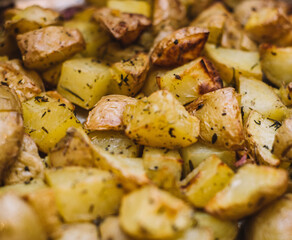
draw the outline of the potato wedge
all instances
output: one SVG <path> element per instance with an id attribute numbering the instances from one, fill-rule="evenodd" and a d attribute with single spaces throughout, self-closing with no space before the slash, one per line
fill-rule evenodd
<path id="1" fill-rule="evenodd" d="M 202 162 L 199 166 L 189 173 L 186 177 L 181 183 L 181 191 L 190 202 L 196 207 L 201 208 L 205 207 L 209 200 L 213 198 L 216 194 L 218 192 L 224 188 L 230 181 L 234 174 L 232 170 L 216 156 L 212 155 Z"/>
<path id="2" fill-rule="evenodd" d="M 165 67 L 173 67 L 182 65 L 199 57 L 200 53 L 204 46 L 207 40 L 209 33 L 208 29 L 193 27 L 186 27 L 178 30 L 167 36 L 158 43 L 154 48 L 151 54 L 151 62 L 155 65 Z"/>
<path id="3" fill-rule="evenodd" d="M 95 219 L 98 217 L 104 217 L 117 212 L 121 198 L 123 194 L 123 191 L 115 178 L 109 172 L 93 168 L 71 167 L 64 167 L 66 168 L 46 170 L 45 174 L 46 180 L 49 185 L 54 191 L 58 210 L 65 221 L 66 222 L 90 221 Z"/>
<path id="4" fill-rule="evenodd" d="M 93 131 L 96 130 L 124 130 L 125 127 L 122 121 L 123 116 L 123 112 L 127 104 L 133 104 L 137 101 L 135 98 L 131 98 L 123 95 L 109 95 L 101 98 L 90 112 L 84 125 L 86 129 Z"/>
<path id="5" fill-rule="evenodd" d="M 103 27 L 116 39 L 122 42 L 122 44 L 126 45 L 130 44 L 136 40 L 140 36 L 141 32 L 151 25 L 151 20 L 146 17 L 142 15 L 138 14 L 128 13 L 122 12 L 118 10 L 114 10 L 107 8 L 102 8 L 97 10 L 93 15 L 93 19 L 94 19 L 98 22 L 100 22 Z"/>
<path id="6" fill-rule="evenodd" d="M 123 121 L 126 126 L 125 132 L 128 137 L 143 145 L 155 147 L 165 147 L 170 149 L 188 146 L 196 142 L 199 134 L 199 120 L 195 117 L 189 115 L 182 105 L 174 98 L 172 94 L 165 90 L 161 90 L 152 94 L 148 97 L 137 101 L 136 105 L 127 105 L 124 112 Z"/>
<path id="7" fill-rule="evenodd" d="M 222 219 L 231 220 L 237 220 L 250 215 L 256 212 L 264 206 L 282 195 L 286 190 L 288 183 L 288 175 L 286 171 L 282 169 L 278 169 L 270 167 L 247 164 L 240 168 L 231 180 L 230 184 L 221 191 L 217 193 L 213 199 L 211 199 L 205 208 L 207 212 Z"/>
<path id="8" fill-rule="evenodd" d="M 61 27 L 52 26 L 28 32 L 23 34 L 17 35 L 17 43 L 20 50 L 22 54 L 22 59 L 26 67 L 32 69 L 40 70 L 44 70 L 67 59 L 75 54 L 84 50 L 85 46 L 85 42 L 81 34 L 78 30 Z"/>
<path id="9" fill-rule="evenodd" d="M 112 216 L 108 217 L 103 221 L 99 227 L 101 238 L 101 240 L 106 240 L 110 239 L 115 240 L 130 240 L 131 238 L 123 232 L 123 231 L 120 226 L 119 218 L 117 217 Z"/>
<path id="10" fill-rule="evenodd" d="M 223 88 L 213 92 L 207 93 L 197 99 L 186 107 L 187 111 L 192 115 L 197 116 L 200 120 L 200 136 L 204 141 L 213 145 L 216 147 L 223 147 L 232 150 L 237 150 L 242 148 L 244 142 L 244 138 L 241 114 L 236 92 L 233 88 Z"/>
<path id="11" fill-rule="evenodd" d="M 206 93 L 222 88 L 223 84 L 215 68 L 212 63 L 203 57 L 200 57 L 195 60 L 182 66 L 167 72 L 164 74 L 157 77 L 157 83 L 160 89 L 167 90 L 172 93 L 179 102 L 183 105 L 191 102 L 196 99 L 200 96 Z"/>
<path id="12" fill-rule="evenodd" d="M 87 240 L 99 240 L 97 228 L 93 223 L 73 223 L 69 224 L 64 224 L 61 229 L 62 233 L 61 236 L 56 240 L 78 240 L 82 239 Z"/>
<path id="13" fill-rule="evenodd" d="M 146 186 L 127 195 L 123 198 L 120 210 L 120 214 L 119 218 L 122 229 L 131 236 L 140 239 L 162 239 L 174 237 L 188 228 L 192 225 L 192 218 L 193 210 L 186 203 L 164 191 L 160 190 L 153 186 Z"/>

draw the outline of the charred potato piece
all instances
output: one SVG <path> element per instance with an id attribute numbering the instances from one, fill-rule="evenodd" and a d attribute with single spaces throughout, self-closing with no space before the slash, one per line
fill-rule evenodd
<path id="1" fill-rule="evenodd" d="M 245 132 L 247 145 L 249 150 L 253 156 L 260 164 L 264 165 L 279 166 L 280 162 L 279 158 L 275 156 L 272 152 L 273 143 L 275 138 L 276 131 L 279 126 L 279 122 L 277 122 L 264 118 L 262 115 L 255 111 L 251 111 L 245 125 Z"/>
<path id="2" fill-rule="evenodd" d="M 44 28 L 28 32 L 23 34 L 17 35 L 17 43 L 20 50 L 22 54 L 22 59 L 26 67 L 31 69 L 44 70 L 67 59 L 72 56 L 76 53 L 81 52 L 85 47 L 85 43 L 83 38 L 81 34 L 78 30 L 61 27 L 53 26 Z"/>
<path id="3" fill-rule="evenodd" d="M 152 94 L 148 97 L 137 101 L 136 105 L 127 105 L 124 112 L 123 121 L 126 126 L 125 132 L 128 137 L 143 145 L 155 147 L 165 147 L 171 149 L 188 146 L 196 142 L 199 134 L 199 120 L 195 117 L 189 115 L 182 105 L 174 98 L 172 94 L 165 90 L 161 90 Z"/>
<path id="4" fill-rule="evenodd" d="M 61 236 L 56 240 L 78 240 L 82 239 L 87 240 L 99 240 L 98 235 L 98 233 L 96 225 L 92 223 L 74 223 L 70 224 L 66 224 L 62 225 L 61 230 Z"/>
<path id="5" fill-rule="evenodd" d="M 162 75 L 157 77 L 157 82 L 160 89 L 167 90 L 173 94 L 180 103 L 184 105 L 191 102 L 196 99 L 200 96 L 206 93 L 222 88 L 223 84 L 219 76 L 212 63 L 205 58 L 201 57 L 193 61 L 182 66 L 167 72 Z"/>
<path id="6" fill-rule="evenodd" d="M 140 53 L 132 58 L 115 63 L 111 67 L 112 71 L 111 72 L 112 76 L 111 82 L 109 86 L 109 93 L 114 94 L 118 94 L 130 96 L 135 96 L 141 89 L 145 81 L 150 67 L 149 56 L 145 53 Z"/>
<path id="7" fill-rule="evenodd" d="M 110 216 L 103 221 L 99 227 L 101 238 L 101 240 L 109 240 L 107 239 L 116 240 L 131 240 L 131 238 L 123 232 L 123 231 L 120 226 L 119 218 L 118 217 Z"/>
<path id="8" fill-rule="evenodd" d="M 198 117 L 200 120 L 200 136 L 204 141 L 213 145 L 216 147 L 223 147 L 232 150 L 238 150 L 242 148 L 244 141 L 244 137 L 241 113 L 237 97 L 238 97 L 234 89 L 232 88 L 223 88 L 213 92 L 207 93 L 197 99 L 186 107 L 187 111 L 192 115 Z"/>
<path id="9" fill-rule="evenodd" d="M 122 42 L 122 44 L 126 45 L 130 44 L 136 40 L 140 36 L 141 32 L 151 25 L 151 20 L 146 17 L 142 15 L 122 12 L 118 10 L 114 10 L 107 8 L 98 9 L 93 15 L 93 18 L 98 22 L 100 22 L 103 27 L 116 39 Z"/>
<path id="10" fill-rule="evenodd" d="M 221 191 L 217 193 L 213 199 L 211 199 L 205 208 L 208 213 L 219 218 L 229 220 L 238 220 L 254 213 L 283 194 L 286 191 L 288 183 L 288 175 L 286 171 L 282 169 L 278 169 L 270 167 L 247 164 L 241 167 L 231 180 L 230 184 Z"/>
<path id="11" fill-rule="evenodd" d="M 131 104 L 136 103 L 137 100 L 135 98 L 131 98 L 123 95 L 109 95 L 101 98 L 90 112 L 85 123 L 85 128 L 92 131 L 97 130 L 124 130 L 125 127 L 122 121 L 124 108 L 127 104 Z"/>
<path id="12" fill-rule="evenodd" d="M 154 48 L 151 54 L 151 62 L 155 65 L 165 67 L 173 67 L 182 65 L 195 59 L 199 57 L 200 53 L 204 46 L 208 38 L 209 32 L 207 29 L 194 27 L 186 27 L 176 31 L 169 35 L 168 35 L 157 44 Z"/>
<path id="13" fill-rule="evenodd" d="M 284 121 L 281 126 L 276 133 L 273 145 L 273 153 L 283 161 L 286 161 L 291 162 L 292 160 L 292 119 L 290 118 Z"/>
<path id="14" fill-rule="evenodd" d="M 172 238 L 181 233 L 192 225 L 192 218 L 193 211 L 191 207 L 181 200 L 164 191 L 160 190 L 153 186 L 147 186 L 124 196 L 122 201 L 119 218 L 122 229 L 129 235 L 139 239 L 159 239 Z"/>
<path id="15" fill-rule="evenodd" d="M 15 59 L 8 61 L 0 61 L 0 80 L 3 85 L 7 85 L 15 91 L 17 95 L 21 102 L 29 99 L 39 94 L 44 90 L 44 86 L 41 78 L 36 72 L 24 69 L 20 60 Z"/>

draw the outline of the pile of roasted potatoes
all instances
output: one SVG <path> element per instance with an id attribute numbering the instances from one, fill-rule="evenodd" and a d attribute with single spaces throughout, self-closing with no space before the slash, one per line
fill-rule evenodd
<path id="1" fill-rule="evenodd" d="M 5 10 L 0 35 L 0 240 L 256 240 L 292 240 L 292 37 L 292 7 L 287 2 L 272 0 L 90 0 L 87 4 L 59 12 L 34 5 L 23 9 L 12 8 Z"/>

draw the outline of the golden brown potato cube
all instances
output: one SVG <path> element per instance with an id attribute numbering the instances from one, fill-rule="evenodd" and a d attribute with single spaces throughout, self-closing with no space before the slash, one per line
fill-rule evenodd
<path id="1" fill-rule="evenodd" d="M 123 120 L 126 127 L 126 135 L 140 144 L 143 145 L 155 147 L 165 147 L 171 149 L 189 146 L 191 144 L 196 142 L 199 134 L 199 120 L 187 113 L 183 106 L 174 98 L 172 94 L 165 90 L 161 90 L 152 94 L 148 97 L 137 101 L 136 105 L 127 105 L 124 112 Z"/>
<path id="2" fill-rule="evenodd" d="M 251 77 L 262 80 L 262 73 L 260 63 L 260 57 L 258 52 L 250 52 L 234 49 L 229 49 L 218 47 L 212 44 L 206 44 L 205 46 L 204 53 L 215 66 L 218 71 L 221 78 L 225 84 L 233 84 L 238 80 L 241 75 L 248 77 Z"/>
<path id="3" fill-rule="evenodd" d="M 17 35 L 17 43 L 20 50 L 22 54 L 22 59 L 26 67 L 39 70 L 44 70 L 65 60 L 77 53 L 81 51 L 85 48 L 85 43 L 83 38 L 81 34 L 78 30 L 61 27 L 52 26 L 28 32 L 23 34 Z"/>
<path id="4" fill-rule="evenodd" d="M 272 152 L 273 143 L 275 138 L 276 132 L 279 127 L 280 122 L 270 120 L 264 117 L 259 113 L 255 111 L 251 111 L 245 125 L 245 135 L 248 148 L 249 151 L 257 161 L 261 164 L 265 165 L 278 166 L 280 162 L 279 158 L 275 155 Z"/>
<path id="5" fill-rule="evenodd" d="M 273 152 L 277 157 L 283 161 L 286 161 L 291 162 L 292 160 L 292 118 L 290 118 L 283 121 L 281 128 L 279 123 L 277 127 L 280 127 L 277 132 L 276 132 L 274 141 L 273 146 Z"/>
<path id="6" fill-rule="evenodd" d="M 162 68 L 152 66 L 149 71 L 147 75 L 147 77 L 144 84 L 142 90 L 141 88 L 141 92 L 147 96 L 148 96 L 155 92 L 159 90 L 159 87 L 157 83 L 157 76 L 158 78 L 161 76 L 168 71 L 165 69 L 160 69 Z"/>
<path id="7" fill-rule="evenodd" d="M 123 189 L 121 189 L 120 185 L 111 173 L 94 168 L 70 167 L 65 167 L 63 168 L 47 170 L 45 173 L 46 181 L 54 191 L 58 210 L 65 222 L 91 221 L 99 217 L 104 217 L 111 214 L 117 213 L 122 195 L 123 195 Z"/>
<path id="8" fill-rule="evenodd" d="M 93 19 L 94 19 L 98 22 L 100 22 L 103 27 L 116 39 L 120 41 L 125 45 L 130 44 L 136 40 L 142 32 L 144 30 L 151 25 L 151 20 L 146 17 L 142 15 L 138 14 L 128 13 L 122 12 L 118 10 L 114 10 L 107 8 L 102 8 L 97 10 L 93 15 Z"/>
<path id="9" fill-rule="evenodd" d="M 279 87 L 283 84 L 289 84 L 292 80 L 292 70 L 290 66 L 291 66 L 292 58 L 292 47 L 278 47 L 274 45 L 264 44 L 263 43 L 260 47 L 260 52 L 262 69 L 265 74 L 270 81 L 274 84 Z"/>
<path id="10" fill-rule="evenodd" d="M 289 239 L 292 233 L 291 228 L 292 230 L 292 194 L 286 194 L 281 198 L 272 203 L 250 219 L 249 219 L 245 228 L 246 240 L 258 240 L 262 239 L 268 240 L 283 239 Z"/>
<path id="11" fill-rule="evenodd" d="M 98 230 L 95 224 L 86 222 L 84 223 L 79 223 L 63 224 L 61 228 L 61 236 L 56 240 L 84 240 L 99 240 L 98 234 Z"/>
<path id="12" fill-rule="evenodd" d="M 213 92 L 207 93 L 197 99 L 186 107 L 187 111 L 192 115 L 197 116 L 200 120 L 200 137 L 205 141 L 217 147 L 223 147 L 232 150 L 237 150 L 242 148 L 244 141 L 244 137 L 241 113 L 235 89 L 231 88 L 223 88 Z"/>
<path id="13" fill-rule="evenodd" d="M 282 85 L 279 90 L 279 93 L 281 100 L 286 106 L 291 107 L 292 103 L 292 82 L 290 82 L 290 83 L 286 85 Z"/>
<path id="14" fill-rule="evenodd" d="M 143 85 L 146 79 L 150 65 L 149 58 L 148 54 L 144 53 L 140 53 L 132 58 L 115 63 L 111 67 L 112 71 L 111 82 L 109 86 L 109 93 L 114 94 L 118 94 L 130 96 L 135 96 L 139 92 Z"/>
<path id="15" fill-rule="evenodd" d="M 56 87 L 58 84 L 61 74 L 62 64 L 64 63 L 60 63 L 50 68 L 43 72 L 42 71 L 42 76 L 43 80 L 51 86 Z"/>
<path id="16" fill-rule="evenodd" d="M 139 239 L 159 239 L 172 238 L 181 233 L 192 225 L 192 216 L 193 212 L 192 208 L 180 199 L 177 198 L 168 193 L 153 186 L 146 186 L 123 197 L 121 206 L 119 219 L 122 229 L 129 235 Z"/>
<path id="17" fill-rule="evenodd" d="M 194 27 L 186 27 L 178 30 L 167 36 L 160 41 L 154 48 L 151 55 L 151 60 L 154 65 L 165 67 L 173 67 L 182 65 L 197 58 L 200 54 L 208 38 L 209 32 L 207 29 Z"/>
<path id="18" fill-rule="evenodd" d="M 183 105 L 191 102 L 196 99 L 200 96 L 206 93 L 222 88 L 223 84 L 219 76 L 212 63 L 205 58 L 201 57 L 193 61 L 182 66 L 167 72 L 164 74 L 157 77 L 157 82 L 160 89 L 167 90 L 172 93 L 179 102 Z"/>
<path id="19" fill-rule="evenodd" d="M 0 61 L 0 80 L 2 85 L 7 85 L 15 91 L 17 95 L 21 102 L 22 102 L 36 96 L 37 95 L 44 91 L 44 86 L 42 80 L 38 74 L 34 71 L 24 69 L 20 60 L 16 59 L 8 61 Z"/>
<path id="20" fill-rule="evenodd" d="M 26 8 L 22 10 L 17 10 L 16 14 L 6 21 L 4 26 L 6 30 L 16 35 L 21 34 L 38 29 L 44 27 L 52 25 L 58 25 L 60 22 L 60 13 L 50 9 L 46 9 L 36 5 L 34 5 Z"/>
<path id="21" fill-rule="evenodd" d="M 224 188 L 230 181 L 234 174 L 232 170 L 216 156 L 212 155 L 205 160 L 196 168 L 190 173 L 186 177 L 181 183 L 181 191 L 192 204 L 196 207 L 201 208 L 205 207 L 209 200 L 213 198 L 216 194 L 218 192 Z"/>
<path id="22" fill-rule="evenodd" d="M 254 213 L 267 204 L 279 197 L 286 191 L 288 183 L 288 175 L 286 171 L 282 169 L 278 169 L 270 167 L 247 164 L 241 167 L 231 180 L 230 184 L 216 194 L 214 198 L 211 199 L 205 208 L 207 212 L 222 219 L 231 220 L 238 220 Z"/>

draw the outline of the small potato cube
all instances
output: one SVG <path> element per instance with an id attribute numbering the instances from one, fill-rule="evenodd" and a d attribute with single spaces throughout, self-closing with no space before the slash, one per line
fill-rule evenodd
<path id="1" fill-rule="evenodd" d="M 152 66 L 149 71 L 146 79 L 142 89 L 141 88 L 141 92 L 148 96 L 155 92 L 159 90 L 159 87 L 157 83 L 157 78 L 158 78 L 167 72 L 167 70 L 166 69 L 162 69 L 158 67 L 154 67 Z"/>
<path id="2" fill-rule="evenodd" d="M 109 172 L 93 168 L 71 167 L 66 167 L 64 168 L 47 170 L 45 174 L 46 180 L 50 187 L 54 190 L 58 209 L 65 222 L 91 221 L 99 217 L 104 217 L 111 214 L 117 213 L 122 195 L 123 195 L 123 191 L 120 187 L 116 179 Z"/>
<path id="3" fill-rule="evenodd" d="M 119 218 L 110 216 L 111 217 L 107 217 L 101 224 L 99 228 L 101 237 L 101 240 L 110 240 L 108 239 L 115 240 L 131 240 L 131 238 L 123 232 L 123 231 L 120 226 Z"/>
<path id="4" fill-rule="evenodd" d="M 102 63 L 97 60 L 90 58 L 83 58 L 79 59 L 73 59 L 65 61 L 62 66 L 61 74 L 57 89 L 60 94 L 65 97 L 70 101 L 78 105 L 83 108 L 88 109 L 92 108 L 100 98 L 106 94 L 107 90 L 110 80 L 110 76 L 109 67 Z"/>
<path id="5" fill-rule="evenodd" d="M 63 63 L 60 63 L 50 68 L 43 72 L 42 71 L 42 76 L 43 80 L 51 86 L 56 87 L 58 84 L 60 78 L 62 66 Z"/>
<path id="6" fill-rule="evenodd" d="M 167 90 L 172 93 L 179 102 L 184 105 L 196 99 L 200 96 L 206 93 L 222 88 L 222 82 L 219 76 L 212 63 L 205 58 L 201 57 L 193 61 L 182 66 L 167 72 L 162 75 L 157 77 L 157 82 L 160 88 L 160 89 Z"/>
<path id="7" fill-rule="evenodd" d="M 124 112 L 123 120 L 126 126 L 126 135 L 140 144 L 143 145 L 155 147 L 165 147 L 171 149 L 188 146 L 196 142 L 199 134 L 199 120 L 195 117 L 189 115 L 182 105 L 174 98 L 172 94 L 165 90 L 161 90 L 154 93 L 148 97 L 137 101 L 136 105 L 127 105 Z"/>
<path id="8" fill-rule="evenodd" d="M 61 228 L 62 233 L 61 236 L 56 240 L 99 240 L 98 234 L 98 230 L 95 224 L 91 223 L 72 223 L 70 224 L 64 224 Z"/>
<path id="9" fill-rule="evenodd" d="M 238 150 L 242 148 L 244 141 L 244 135 L 243 130 L 242 119 L 236 92 L 234 88 L 224 88 L 203 95 L 193 102 L 186 107 L 187 111 L 200 119 L 200 136 L 204 141 L 213 145 L 216 147 L 223 147 L 232 150 Z"/>
<path id="10" fill-rule="evenodd" d="M 231 180 L 230 184 L 221 191 L 216 194 L 214 198 L 211 199 L 205 208 L 207 212 L 222 219 L 231 220 L 239 220 L 254 213 L 270 202 L 281 196 L 286 191 L 288 183 L 288 175 L 286 171 L 282 169 L 278 169 L 270 167 L 247 164 L 240 168 Z"/>
<path id="11" fill-rule="evenodd" d="M 216 193 L 223 189 L 230 181 L 234 174 L 232 170 L 216 156 L 212 155 L 204 161 L 196 168 L 190 173 L 186 177 L 181 183 L 181 188 L 182 192 L 186 197 L 195 207 L 202 208 L 206 206 L 210 199 L 214 197 Z"/>
<path id="12" fill-rule="evenodd" d="M 192 225 L 192 217 L 193 211 L 191 207 L 181 200 L 164 191 L 160 190 L 153 186 L 148 186 L 130 193 L 123 198 L 120 210 L 120 214 L 119 218 L 122 229 L 129 235 L 139 239 L 166 239 L 172 238 L 181 233 Z"/>
<path id="13" fill-rule="evenodd" d="M 77 53 L 81 51 L 85 48 L 85 43 L 83 38 L 81 34 L 78 30 L 61 27 L 53 26 L 44 28 L 28 32 L 23 34 L 17 35 L 17 43 L 20 50 L 22 54 L 22 58 L 24 65 L 28 68 L 39 70 L 44 70 L 67 59 Z"/>
<path id="14" fill-rule="evenodd" d="M 209 32 L 207 29 L 194 27 L 185 27 L 187 28 L 182 28 L 178 30 L 167 36 L 158 43 L 154 48 L 151 55 L 151 62 L 155 65 L 163 67 L 171 67 L 180 66 L 197 58 L 200 54 L 208 38 Z"/>
<path id="15" fill-rule="evenodd" d="M 48 153 L 50 149 L 54 147 L 57 142 L 63 137 L 65 136 L 66 132 L 69 127 L 75 127 L 80 128 L 82 127 L 80 123 L 73 113 L 72 106 L 68 103 L 63 102 L 57 97 L 50 96 L 48 91 L 47 93 L 43 93 L 33 98 L 22 103 L 22 104 L 25 132 L 29 134 L 36 143 L 41 151 Z M 61 96 L 57 94 L 57 96 Z"/>

